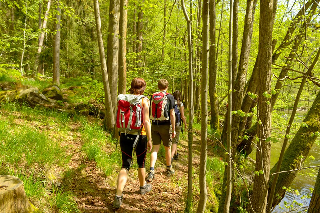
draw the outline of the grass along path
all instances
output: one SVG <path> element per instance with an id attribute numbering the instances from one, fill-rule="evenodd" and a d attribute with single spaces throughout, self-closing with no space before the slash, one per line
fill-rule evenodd
<path id="1" fill-rule="evenodd" d="M 5 104 L 0 107 L 0 153 L 0 174 L 6 174 L 18 176 L 24 182 L 26 193 L 32 203 L 42 212 L 113 212 L 112 205 L 115 193 L 117 176 L 121 166 L 121 154 L 120 147 L 100 128 L 101 120 L 39 108 L 32 109 L 26 106 L 21 106 L 13 104 Z M 183 212 L 185 207 L 185 200 L 187 192 L 187 159 L 188 155 L 186 138 L 188 133 L 183 133 L 181 142 L 178 146 L 179 160 L 172 163 L 176 173 L 169 178 L 164 175 L 165 167 L 164 147 L 159 150 L 156 166 L 156 172 L 152 191 L 145 195 L 139 195 L 139 188 L 136 161 L 132 166 L 127 184 L 124 191 L 124 203 L 117 212 Z M 207 180 L 209 190 L 208 209 L 215 209 L 216 203 L 214 194 L 215 180 L 224 171 L 213 171 L 220 166 L 222 162 L 208 153 Z M 193 163 L 193 177 L 194 209 L 196 209 L 199 192 L 198 175 L 200 147 L 199 137 L 195 136 L 194 140 Z M 146 168 L 149 169 L 150 152 L 146 159 Z"/>

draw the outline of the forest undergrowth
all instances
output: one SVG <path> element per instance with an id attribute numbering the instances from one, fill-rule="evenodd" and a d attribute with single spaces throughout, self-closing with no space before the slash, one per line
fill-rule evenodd
<path id="1" fill-rule="evenodd" d="M 0 106 L 0 162 L 0 175 L 13 175 L 18 177 L 23 181 L 27 196 L 32 204 L 41 212 L 113 212 L 112 205 L 115 193 L 117 176 L 121 166 L 121 151 L 117 140 L 112 138 L 110 134 L 103 130 L 102 119 L 92 116 L 41 107 L 30 108 L 27 104 L 2 102 Z M 151 192 L 143 196 L 138 193 L 139 187 L 137 170 L 138 166 L 135 161 L 129 173 L 129 178 L 124 193 L 124 203 L 117 212 L 183 212 L 185 207 L 185 200 L 187 195 L 188 161 L 188 153 L 187 132 L 181 134 L 181 142 L 178 146 L 179 159 L 173 162 L 173 167 L 176 172 L 171 178 L 165 177 L 165 157 L 163 145 L 158 154 L 155 178 L 152 183 L 153 187 Z M 216 195 L 219 196 L 224 169 L 224 164 L 221 158 L 214 154 L 214 142 L 209 142 L 207 169 L 207 179 L 208 195 L 207 210 L 213 212 L 217 211 L 218 205 Z M 193 160 L 193 207 L 196 211 L 199 194 L 199 172 L 200 146 L 199 125 L 195 124 Z M 78 94 L 90 93 L 85 86 L 78 86 L 77 93 L 72 95 L 73 102 L 89 101 L 81 96 L 77 97 Z M 149 169 L 150 152 L 146 158 L 146 168 Z M 95 97 L 97 102 L 102 101 Z"/>

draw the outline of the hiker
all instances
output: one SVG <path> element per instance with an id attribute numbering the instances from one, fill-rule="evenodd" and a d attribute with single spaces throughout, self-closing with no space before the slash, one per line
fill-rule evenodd
<path id="1" fill-rule="evenodd" d="M 176 135 L 173 139 L 173 143 L 171 149 L 171 153 L 172 159 L 177 160 L 178 160 L 178 155 L 179 155 L 177 151 L 177 145 L 179 141 L 180 132 L 184 131 L 183 130 L 182 121 L 186 129 L 187 125 L 186 120 L 184 113 L 184 106 L 182 101 L 181 100 L 181 94 L 179 90 L 176 90 L 173 94 L 175 101 L 175 108 L 174 106 L 176 122 L 175 126 L 176 134 Z"/>
<path id="2" fill-rule="evenodd" d="M 171 176 L 174 172 L 174 171 L 171 165 L 171 147 L 172 141 L 170 136 L 172 133 L 172 138 L 176 137 L 175 136 L 175 125 L 174 102 L 174 97 L 170 94 L 166 92 L 168 88 L 169 84 L 166 79 L 160 79 L 158 82 L 158 87 L 160 91 L 153 94 L 151 98 L 150 113 L 150 118 L 152 121 L 151 132 L 153 143 L 153 149 L 150 158 L 150 170 L 148 175 L 146 179 L 149 182 L 153 180 L 155 172 L 154 169 L 157 158 L 157 154 L 159 150 L 161 142 L 162 141 L 165 148 L 166 167 L 167 165 L 166 174 L 167 176 Z M 170 123 L 172 127 L 172 132 L 170 135 Z"/>
<path id="3" fill-rule="evenodd" d="M 146 87 L 146 83 L 144 79 L 140 78 L 134 78 L 131 83 L 131 87 L 129 90 L 130 94 L 125 95 L 121 93 L 118 97 L 117 125 L 120 135 L 120 144 L 122 155 L 122 168 L 119 173 L 118 177 L 116 195 L 113 204 L 114 209 L 120 208 L 123 198 L 123 190 L 128 178 L 128 174 L 132 161 L 132 154 L 135 148 L 137 162 L 139 167 L 138 171 L 138 175 L 140 186 L 140 194 L 144 194 L 151 191 L 152 187 L 151 183 L 146 183 L 145 179 L 146 175 L 145 166 L 145 159 L 147 151 L 150 152 L 152 148 L 151 135 L 151 126 L 149 116 L 149 101 L 143 94 Z M 136 111 L 133 114 L 132 111 Z"/>

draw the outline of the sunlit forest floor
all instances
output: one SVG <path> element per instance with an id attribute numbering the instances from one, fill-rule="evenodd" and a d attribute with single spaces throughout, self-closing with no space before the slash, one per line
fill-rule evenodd
<path id="1" fill-rule="evenodd" d="M 38 208 L 40 212 L 114 212 L 112 205 L 116 189 L 117 176 L 121 166 L 121 152 L 117 141 L 104 131 L 101 124 L 103 120 L 93 117 L 66 113 L 52 109 L 38 108 L 31 108 L 27 106 L 14 103 L 0 105 L 0 150 L 2 154 L 0 158 L 0 174 L 7 174 L 17 176 L 24 182 L 26 194 L 33 205 Z M 163 145 L 158 154 L 158 159 L 155 167 L 156 173 L 152 185 L 152 191 L 145 195 L 140 195 L 137 170 L 138 167 L 135 160 L 130 172 L 128 181 L 124 191 L 124 199 L 123 204 L 117 212 L 183 212 L 185 208 L 185 202 L 187 194 L 188 164 L 188 156 L 187 132 L 181 133 L 181 140 L 178 146 L 179 159 L 172 162 L 176 173 L 171 177 L 166 177 L 164 173 L 166 168 Z M 220 158 L 213 156 L 212 148 L 208 149 L 207 182 L 209 191 L 207 209 L 216 209 L 218 205 L 214 193 L 219 191 L 219 186 L 223 172 L 223 163 Z M 199 176 L 200 140 L 199 131 L 195 129 L 193 148 L 193 208 L 196 209 L 199 197 Z M 148 153 L 146 160 L 146 168 L 149 169 L 150 153 Z M 213 143 L 208 145 L 213 148 Z"/>

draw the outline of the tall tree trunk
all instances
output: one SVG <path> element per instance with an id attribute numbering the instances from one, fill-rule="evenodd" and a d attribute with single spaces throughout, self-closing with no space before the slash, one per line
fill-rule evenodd
<path id="1" fill-rule="evenodd" d="M 167 17 L 166 11 L 167 13 L 167 0 L 164 0 L 164 24 L 163 35 L 163 39 L 162 54 L 162 60 L 164 60 L 165 54 L 165 49 L 166 33 L 166 23 L 167 19 L 166 15 Z"/>
<path id="2" fill-rule="evenodd" d="M 109 82 L 108 78 L 107 65 L 105 57 L 105 53 L 104 48 L 102 36 L 101 27 L 100 11 L 99 6 L 99 0 L 93 0 L 94 6 L 95 17 L 97 33 L 99 49 L 101 68 L 102 72 L 104 89 L 105 95 L 105 101 L 106 115 L 104 119 L 104 122 L 106 127 L 109 131 L 113 129 L 115 122 L 115 120 L 113 110 L 113 106 L 112 102 L 110 89 Z"/>
<path id="3" fill-rule="evenodd" d="M 314 187 L 314 188 L 308 210 L 308 213 L 318 213 L 320 208 L 320 168 L 319 170 L 315 186 Z"/>
<path id="4" fill-rule="evenodd" d="M 193 65 L 192 58 L 193 60 L 192 35 L 192 29 L 191 20 L 188 15 L 185 7 L 184 0 L 181 0 L 181 3 L 183 10 L 184 15 L 187 22 L 188 41 L 189 65 L 189 88 L 190 90 L 189 95 L 190 93 L 189 101 L 190 99 L 189 108 L 189 118 L 188 139 L 188 192 L 186 206 L 186 212 L 192 212 L 193 195 L 192 188 L 192 174 L 193 176 L 192 167 L 192 156 L 193 150 L 192 146 L 193 142 Z M 186 89 L 186 94 L 188 94 L 187 91 Z M 187 79 L 186 82 L 187 84 Z"/>
<path id="5" fill-rule="evenodd" d="M 55 35 L 53 49 L 53 84 L 58 85 L 59 87 L 60 83 L 60 28 L 61 14 L 60 1 L 58 0 L 55 1 L 57 9 L 56 7 L 57 12 L 56 16 L 55 33 L 56 33 Z"/>
<path id="6" fill-rule="evenodd" d="M 198 205 L 197 211 L 198 213 L 206 211 L 205 210 L 207 198 L 206 173 L 207 151 L 207 124 L 208 110 L 207 106 L 208 86 L 208 74 L 209 38 L 209 0 L 203 0 L 202 21 L 203 21 L 202 34 L 203 43 L 202 48 L 202 61 L 201 84 L 201 147 L 199 180 L 200 194 L 200 199 Z"/>
<path id="7" fill-rule="evenodd" d="M 230 209 L 230 205 L 232 192 L 233 178 L 233 171 L 232 160 L 233 156 L 232 147 L 232 128 L 231 130 L 232 124 L 232 102 L 233 98 L 232 93 L 233 89 L 234 75 L 235 75 L 234 70 L 233 56 L 234 56 L 233 52 L 236 48 L 233 44 L 235 34 L 233 33 L 234 25 L 233 21 L 235 20 L 233 16 L 234 15 L 233 8 L 234 10 L 233 4 L 233 0 L 230 0 L 230 7 L 229 30 L 229 49 L 228 72 L 229 80 L 228 85 L 228 104 L 227 117 L 227 146 L 226 161 L 227 163 L 225 167 L 226 172 L 225 189 L 226 194 L 225 195 L 225 199 L 223 205 L 224 211 L 222 212 L 229 213 Z"/>
<path id="8" fill-rule="evenodd" d="M 216 42 L 216 33 L 215 35 L 216 27 L 216 13 L 215 4 L 216 6 L 215 0 L 211 0 L 209 3 L 210 25 L 210 42 L 209 59 L 210 57 L 209 64 L 209 89 L 211 116 L 211 120 L 210 124 L 212 129 L 219 130 L 219 117 L 216 88 L 217 68 L 216 51 L 217 47 Z"/>
<path id="9" fill-rule="evenodd" d="M 25 51 L 26 45 L 26 30 L 27 24 L 28 6 L 26 1 L 25 6 L 26 7 L 25 18 L 24 28 L 23 35 L 23 48 L 21 56 L 20 71 L 20 72 L 23 77 L 24 73 L 24 69 L 23 64 Z"/>
<path id="10" fill-rule="evenodd" d="M 53 0 L 48 0 L 47 6 L 47 10 L 46 10 L 44 19 L 42 23 L 42 25 L 40 29 L 40 33 L 39 38 L 38 48 L 36 56 L 34 72 L 33 75 L 35 75 L 35 71 L 37 70 L 37 72 L 43 75 L 44 74 L 43 71 L 42 67 L 40 63 L 41 63 L 39 59 L 40 59 L 40 55 L 42 50 L 44 40 L 46 25 L 47 27 L 47 22 L 49 14 L 49 12 L 51 5 L 51 1 Z"/>
<path id="11" fill-rule="evenodd" d="M 110 0 L 109 11 L 109 24 L 108 33 L 107 54 L 107 63 L 109 78 L 109 83 L 111 91 L 111 96 L 114 113 L 115 113 L 116 109 L 117 96 L 118 80 L 118 70 L 119 38 L 119 27 L 120 5 L 120 0 Z"/>
<path id="12" fill-rule="evenodd" d="M 299 33 L 292 39 L 294 43 L 288 57 L 287 57 L 285 65 L 282 69 L 278 77 L 274 90 L 278 92 L 272 95 L 271 101 L 271 105 L 272 109 L 275 104 L 279 94 L 280 89 L 282 88 L 283 80 L 287 74 L 289 69 L 292 65 L 296 56 L 296 52 L 298 48 L 302 42 L 304 35 L 305 28 L 303 27 L 299 29 Z M 247 152 L 245 153 L 248 154 L 252 151 L 251 146 L 252 141 L 257 132 L 256 129 L 257 125 L 253 125 L 251 129 L 245 133 L 249 135 L 249 140 L 245 139 L 238 146 L 238 150 L 243 149 L 243 152 Z M 247 94 L 243 102 L 242 107 L 243 112 L 249 112 L 250 108 L 252 108 L 256 104 L 252 100 L 252 98 Z M 257 81 L 256 74 L 257 66 L 254 67 L 253 75 L 250 79 L 249 84 L 249 88 L 247 92 L 251 92 L 257 87 L 251 85 L 257 85 L 253 82 Z M 312 7 L 309 14 L 305 20 L 302 26 L 307 26 L 311 19 L 314 14 L 317 4 L 315 3 Z M 249 120 L 249 118 L 245 117 L 241 120 L 238 130 L 239 128 L 239 136 L 245 128 L 246 124 Z M 276 51 L 273 54 L 273 63 L 275 63 L 278 57 Z M 281 42 L 285 44 L 285 41 Z"/>
<path id="13" fill-rule="evenodd" d="M 257 2 L 257 0 L 247 0 L 246 17 L 245 15 L 244 25 L 244 29 L 243 34 L 241 51 L 238 70 L 237 76 L 235 82 L 233 96 L 233 106 L 234 110 L 236 110 L 241 109 L 241 105 L 243 100 L 247 73 L 248 66 L 250 53 L 252 36 L 254 19 L 255 10 Z M 233 124 L 233 129 L 239 130 L 239 125 L 240 120 L 239 115 L 235 115 L 234 117 Z M 235 132 L 235 138 L 238 138 L 238 134 L 240 134 L 240 130 L 237 135 Z"/>
<path id="14" fill-rule="evenodd" d="M 233 38 L 232 45 L 232 74 L 233 86 L 237 77 L 237 73 L 238 71 L 237 67 L 238 63 L 238 33 L 239 29 L 238 22 L 239 2 L 239 0 L 234 0 L 233 5 L 233 21 L 232 40 Z"/>
<path id="15" fill-rule="evenodd" d="M 299 169 L 307 156 L 311 148 L 318 135 L 314 133 L 320 130 L 320 94 L 319 92 L 316 98 L 301 126 L 287 149 L 284 154 L 282 163 L 280 158 L 276 165 L 272 168 L 272 172 L 281 171 L 285 171 Z M 285 191 L 284 187 L 289 187 L 292 182 L 296 176 L 298 171 L 293 171 L 286 173 L 281 173 L 277 175 L 278 179 L 274 192 L 273 197 L 272 207 L 276 206 L 282 199 L 284 197 Z M 312 65 L 308 71 L 309 75 L 318 60 L 320 53 L 320 49 Z M 271 187 L 276 176 L 270 180 L 270 185 Z M 281 164 L 280 171 L 278 167 L 279 162 Z"/>
<path id="16" fill-rule="evenodd" d="M 268 184 L 270 172 L 270 164 L 271 146 L 269 138 L 271 134 L 271 106 L 270 102 L 271 92 L 271 76 L 272 54 L 272 41 L 273 19 L 273 0 L 260 0 L 260 11 L 259 34 L 259 50 L 260 58 L 258 63 L 259 71 L 259 80 L 258 103 L 258 113 L 257 117 L 258 123 L 258 136 L 259 140 L 257 145 L 256 160 L 255 172 L 252 195 L 253 201 L 253 211 L 262 213 L 266 212 L 268 189 Z"/>
<path id="17" fill-rule="evenodd" d="M 142 51 L 143 45 L 143 19 L 144 13 L 143 15 L 142 5 L 144 1 L 140 1 L 142 2 L 139 2 L 138 13 L 137 32 L 137 45 L 136 49 L 137 53 L 137 66 L 139 75 L 141 75 L 143 71 L 142 69 L 143 65 Z"/>
<path id="18" fill-rule="evenodd" d="M 276 170 L 276 173 L 272 181 L 270 192 L 268 199 L 268 209 L 267 207 L 268 212 L 271 212 L 272 203 L 277 180 L 279 175 L 278 172 L 280 172 L 280 166 L 282 162 L 284 154 L 287 144 L 290 131 L 293 121 L 295 117 L 298 106 L 302 92 L 308 76 L 311 76 L 312 72 L 313 69 L 319 58 L 320 52 L 320 47 L 318 51 L 318 52 L 312 64 L 309 68 L 307 72 L 303 77 L 299 90 L 296 97 L 292 111 L 286 131 L 284 138 L 284 140 L 281 151 Z"/>
<path id="19" fill-rule="evenodd" d="M 120 0 L 120 22 L 119 26 L 120 30 L 119 51 L 119 77 L 118 92 L 121 94 L 125 94 L 126 92 L 126 50 L 127 30 L 127 14 L 128 0 Z"/>
<path id="20" fill-rule="evenodd" d="M 290 25 L 284 38 L 279 46 L 274 52 L 272 58 L 272 63 L 274 64 L 284 49 L 291 44 L 292 41 L 291 38 L 296 28 L 300 26 L 299 25 L 298 23 L 305 18 L 305 13 L 312 4 L 315 6 L 314 10 L 317 6 L 317 2 L 318 4 L 319 0 L 310 0 L 305 4 L 304 4 L 302 8 L 300 10 L 296 15 L 292 21 Z"/>

